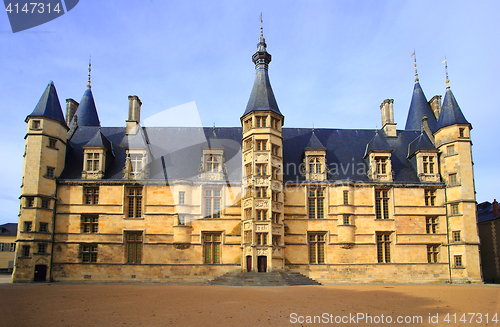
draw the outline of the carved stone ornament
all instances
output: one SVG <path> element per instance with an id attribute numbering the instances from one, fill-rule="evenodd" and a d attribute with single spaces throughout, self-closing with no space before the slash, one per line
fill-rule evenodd
<path id="1" fill-rule="evenodd" d="M 256 225 L 256 231 L 264 231 L 268 230 L 268 225 Z"/>
<path id="2" fill-rule="evenodd" d="M 267 180 L 269 179 L 261 178 L 255 178 L 255 185 L 258 186 L 267 186 L 269 181 Z"/>
<path id="3" fill-rule="evenodd" d="M 245 206 L 243 207 L 248 207 L 252 205 L 252 199 L 246 199 L 243 204 Z"/>
<path id="4" fill-rule="evenodd" d="M 263 255 L 267 255 L 268 253 L 268 249 L 257 249 L 257 254 L 258 256 Z"/>
<path id="5" fill-rule="evenodd" d="M 268 206 L 268 201 L 264 200 L 256 200 L 255 203 L 255 207 L 260 208 L 267 208 Z"/>

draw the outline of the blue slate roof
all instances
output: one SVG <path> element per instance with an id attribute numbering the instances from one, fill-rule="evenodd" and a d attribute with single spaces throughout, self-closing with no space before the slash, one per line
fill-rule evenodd
<path id="1" fill-rule="evenodd" d="M 92 92 L 90 88 L 87 88 L 82 98 L 75 114 L 78 116 L 77 122 L 79 126 L 100 126 L 100 123 L 95 104 Z"/>
<path id="2" fill-rule="evenodd" d="M 500 218 L 500 216 L 494 216 L 493 209 L 493 204 L 487 201 L 477 205 L 477 222 L 480 223 Z"/>
<path id="3" fill-rule="evenodd" d="M 198 171 L 202 156 L 202 147 L 221 147 L 225 149 L 225 162 L 228 181 L 241 182 L 242 164 L 241 141 L 242 129 L 234 127 L 203 128 L 171 127 L 143 127 L 143 132 L 152 157 L 149 166 L 151 179 L 172 179 L 199 180 Z M 368 167 L 364 159 L 367 144 L 374 139 L 375 130 L 315 129 L 314 134 L 320 144 L 326 148 L 326 161 L 330 171 L 329 180 L 349 180 L 365 182 L 370 181 L 366 174 Z M 303 151 L 311 141 L 312 133 L 310 128 L 283 128 L 283 164 L 284 181 L 305 181 L 300 169 L 303 164 Z M 382 133 L 378 133 L 390 150 L 395 183 L 420 183 L 417 173 L 407 157 L 409 144 L 420 135 L 420 131 L 398 131 L 397 137 L 388 138 Z M 99 127 L 91 126 L 80 126 L 68 142 L 66 164 L 60 178 L 64 180 L 80 180 L 83 166 L 83 147 L 98 133 Z M 126 158 L 125 127 L 102 127 L 101 132 L 108 140 L 115 156 L 109 158 L 104 180 L 122 180 L 122 172 Z M 214 129 L 216 134 L 214 139 Z"/>
<path id="4" fill-rule="evenodd" d="M 52 119 L 59 122 L 67 127 L 63 114 L 54 83 L 50 81 L 40 99 L 37 105 L 33 111 L 26 119 L 29 117 L 44 117 Z"/>
<path id="5" fill-rule="evenodd" d="M 447 88 L 445 96 L 436 128 L 436 131 L 444 127 L 456 124 L 470 124 L 466 119 L 461 110 L 450 88 Z"/>
<path id="6" fill-rule="evenodd" d="M 17 230 L 18 224 L 16 223 L 8 223 L 0 225 L 0 236 L 17 236 Z"/>
<path id="7" fill-rule="evenodd" d="M 311 136 L 307 145 L 304 149 L 304 150 L 311 149 L 317 150 L 318 149 L 322 149 L 326 150 L 326 148 L 319 140 L 315 134 L 314 131 L 312 131 Z"/>
<path id="8" fill-rule="evenodd" d="M 437 151 L 436 147 L 434 145 L 429 138 L 426 133 L 422 132 L 421 133 L 414 141 L 413 141 L 409 144 L 408 149 L 408 158 L 411 158 L 417 151 L 426 150 L 430 150 Z"/>
<path id="9" fill-rule="evenodd" d="M 279 109 L 271 86 L 267 69 L 262 67 L 256 70 L 255 80 L 253 87 L 246 109 L 243 115 L 244 116 L 252 111 L 266 111 L 268 110 L 273 111 L 281 115 L 281 113 Z"/>
<path id="10" fill-rule="evenodd" d="M 366 158 L 370 152 L 377 151 L 392 151 L 392 150 L 388 142 L 384 132 L 376 130 L 375 132 L 375 136 L 367 143 L 364 157 Z"/>
<path id="11" fill-rule="evenodd" d="M 103 147 L 108 151 L 112 153 L 112 146 L 110 141 L 102 134 L 101 129 L 100 127 L 97 132 L 95 134 L 84 146 L 87 147 Z"/>
<path id="12" fill-rule="evenodd" d="M 436 132 L 436 126 L 437 122 L 423 91 L 419 83 L 418 80 L 415 84 L 405 127 L 405 130 L 422 130 L 422 119 L 425 114 L 428 118 L 427 122 L 429 127 L 432 132 Z"/>

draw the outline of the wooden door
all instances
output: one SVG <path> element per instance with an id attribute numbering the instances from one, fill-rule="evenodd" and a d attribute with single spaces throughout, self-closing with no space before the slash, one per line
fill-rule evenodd
<path id="1" fill-rule="evenodd" d="M 267 270 L 267 256 L 259 256 L 258 259 L 258 272 L 266 272 Z"/>
<path id="2" fill-rule="evenodd" d="M 247 259 L 246 263 L 247 265 L 247 272 L 251 272 L 252 266 L 252 258 L 251 256 L 247 256 L 246 260 Z"/>

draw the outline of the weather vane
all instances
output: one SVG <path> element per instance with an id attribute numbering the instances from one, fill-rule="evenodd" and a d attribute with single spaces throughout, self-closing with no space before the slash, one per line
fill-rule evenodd
<path id="1" fill-rule="evenodd" d="M 449 79 L 448 71 L 447 62 L 446 55 L 445 58 L 443 62 L 441 63 L 445 63 L 445 68 L 446 78 L 446 82 L 447 88 L 450 88 Z"/>
<path id="2" fill-rule="evenodd" d="M 91 89 L 91 54 L 89 57 L 89 61 L 88 76 L 88 83 L 87 88 Z"/>
<path id="3" fill-rule="evenodd" d="M 415 82 L 418 82 L 419 81 L 418 77 L 417 66 L 416 59 L 416 55 L 415 48 L 413 54 L 412 52 L 412 57 L 414 57 L 414 61 L 415 73 Z"/>

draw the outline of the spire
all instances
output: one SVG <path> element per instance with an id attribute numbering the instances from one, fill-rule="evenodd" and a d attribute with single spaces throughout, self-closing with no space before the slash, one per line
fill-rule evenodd
<path id="1" fill-rule="evenodd" d="M 31 117 L 43 117 L 52 119 L 59 122 L 64 126 L 67 127 L 63 114 L 62 110 L 55 87 L 54 82 L 50 81 L 40 99 L 37 105 L 31 114 L 26 117 L 26 121 Z"/>
<path id="2" fill-rule="evenodd" d="M 262 22 L 262 15 L 261 18 L 261 34 L 257 46 L 257 50 L 252 57 L 252 60 L 255 65 L 256 71 L 255 80 L 248 104 L 243 116 L 254 110 L 261 111 L 271 110 L 281 115 L 273 92 L 271 86 L 268 74 L 268 66 L 271 61 L 271 55 L 267 51 L 267 44 L 265 43 L 265 39 L 263 35 Z"/>
<path id="3" fill-rule="evenodd" d="M 444 64 L 445 62 L 445 66 L 446 82 L 446 88 L 449 89 L 450 89 L 449 78 L 448 73 L 448 69 L 446 55 L 445 58 L 443 62 Z"/>
<path id="4" fill-rule="evenodd" d="M 322 150 L 326 150 L 326 148 L 321 142 L 315 134 L 314 127 L 311 136 L 307 145 L 304 149 L 305 150 L 313 150 L 311 149 L 317 150 L 321 149 Z"/>
<path id="5" fill-rule="evenodd" d="M 91 56 L 89 56 L 89 61 L 88 76 L 88 81 L 87 88 L 90 89 L 91 87 Z"/>
<path id="6" fill-rule="evenodd" d="M 471 124 L 467 121 L 456 100 L 451 89 L 447 87 L 440 114 L 435 131 L 436 131 L 444 127 L 456 124 L 468 124 L 472 130 Z"/>
<path id="7" fill-rule="evenodd" d="M 75 114 L 75 116 L 78 116 L 78 126 L 100 126 L 100 123 L 92 92 L 90 88 L 87 88 L 82 98 Z"/>
<path id="8" fill-rule="evenodd" d="M 417 69 L 416 54 L 415 49 L 412 55 L 413 58 L 414 56 L 414 60 L 415 74 L 415 82 L 419 82 L 418 74 Z"/>
<path id="9" fill-rule="evenodd" d="M 405 130 L 422 130 L 422 120 L 424 115 L 428 117 L 427 121 L 428 125 L 432 132 L 436 131 L 435 127 L 437 123 L 433 112 L 430 106 L 420 85 L 418 76 L 416 58 L 415 50 L 411 56 L 414 57 L 415 77 L 415 83 L 409 110 L 405 127 Z"/>

